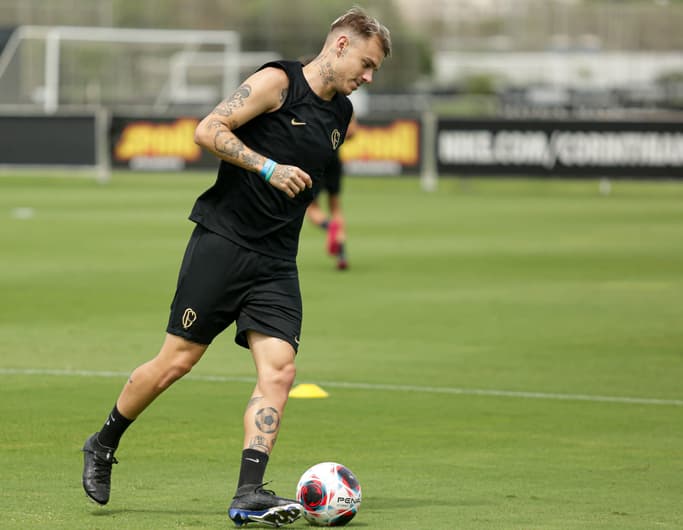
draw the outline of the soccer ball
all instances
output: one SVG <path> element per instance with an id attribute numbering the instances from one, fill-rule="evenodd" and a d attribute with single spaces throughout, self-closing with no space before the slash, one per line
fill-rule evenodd
<path id="1" fill-rule="evenodd" d="M 296 499 L 304 508 L 303 515 L 309 523 L 319 526 L 343 526 L 353 519 L 361 505 L 361 486 L 354 474 L 346 466 L 333 462 L 323 462 L 315 465 L 304 472 L 299 481 L 297 487 Z"/>

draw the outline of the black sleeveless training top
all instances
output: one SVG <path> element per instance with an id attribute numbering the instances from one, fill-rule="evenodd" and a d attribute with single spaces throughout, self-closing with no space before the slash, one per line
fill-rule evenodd
<path id="1" fill-rule="evenodd" d="M 352 104 L 345 95 L 337 93 L 331 101 L 324 101 L 313 92 L 304 77 L 301 64 L 297 61 L 278 61 L 265 64 L 260 68 L 275 67 L 285 70 L 290 81 L 286 99 L 281 108 L 274 112 L 262 114 L 233 131 L 246 146 L 280 164 L 294 165 L 306 171 L 313 179 L 313 189 L 306 189 L 293 199 L 267 182 L 259 175 L 221 160 L 215 184 L 197 198 L 190 216 L 191 220 L 239 245 L 263 254 L 292 261 L 296 260 L 299 236 L 306 210 L 322 182 L 324 168 L 344 140 L 352 112 Z"/>

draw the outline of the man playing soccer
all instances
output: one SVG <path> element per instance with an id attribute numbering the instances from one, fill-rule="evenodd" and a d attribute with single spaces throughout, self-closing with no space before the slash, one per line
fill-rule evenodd
<path id="1" fill-rule="evenodd" d="M 90 498 L 103 506 L 109 501 L 112 464 L 117 463 L 114 454 L 126 429 L 165 389 L 192 369 L 217 335 L 234 322 L 236 326 L 236 344 L 250 349 L 256 369 L 256 384 L 243 416 L 244 438 L 239 480 L 228 514 L 238 527 L 252 521 L 275 527 L 290 523 L 300 517 L 303 509 L 296 501 L 282 498 L 263 488 L 263 479 L 270 454 L 278 435 L 283 413 L 295 375 L 295 358 L 300 339 L 302 309 L 296 261 L 299 235 L 307 207 L 313 198 L 324 168 L 344 139 L 353 110 L 347 96 L 364 83 L 369 83 L 392 49 L 388 29 L 356 7 L 333 22 L 320 54 L 304 68 L 298 61 L 280 61 L 266 64 L 200 122 L 195 133 L 195 141 L 221 159 L 216 183 L 197 199 L 189 218 L 197 224 L 186 247 L 171 308 L 166 337 L 158 355 L 133 371 L 100 431 L 90 436 L 84 444 L 83 487 Z"/>

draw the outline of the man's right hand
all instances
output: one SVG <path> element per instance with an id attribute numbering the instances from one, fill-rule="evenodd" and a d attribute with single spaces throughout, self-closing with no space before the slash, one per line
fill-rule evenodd
<path id="1" fill-rule="evenodd" d="M 310 175 L 299 168 L 295 166 L 278 164 L 275 168 L 269 182 L 273 186 L 287 194 L 292 199 L 306 188 L 311 188 L 313 184 Z"/>

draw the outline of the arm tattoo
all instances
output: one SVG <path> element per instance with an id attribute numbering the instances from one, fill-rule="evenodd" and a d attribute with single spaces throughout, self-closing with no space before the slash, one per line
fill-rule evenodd
<path id="1" fill-rule="evenodd" d="M 231 116 L 234 110 L 244 106 L 244 100 L 250 96 L 252 88 L 247 84 L 243 84 L 236 90 L 230 98 L 226 99 L 216 106 L 213 113 L 223 116 Z"/>
<path id="2" fill-rule="evenodd" d="M 233 134 L 230 130 L 238 127 L 239 123 L 233 119 L 228 119 L 229 129 L 221 119 L 214 119 L 209 122 L 209 128 L 215 131 L 214 136 L 214 148 L 217 154 L 236 159 L 250 167 L 257 167 L 259 163 L 259 157 L 245 154 L 246 148 L 242 141 Z M 225 117 L 230 118 L 235 110 L 244 106 L 244 100 L 250 96 L 251 92 L 251 87 L 247 84 L 243 84 L 234 93 L 231 97 L 223 101 L 213 110 L 212 114 Z"/>
<path id="3" fill-rule="evenodd" d="M 234 158 L 239 159 L 241 154 L 245 148 L 244 144 L 232 133 L 224 129 L 218 129 L 214 136 L 214 145 L 216 152 Z"/>
<path id="4" fill-rule="evenodd" d="M 222 121 L 214 118 L 210 120 L 208 124 L 208 128 L 217 132 L 226 130 L 226 124 Z M 238 122 L 234 120 L 228 120 L 228 125 L 227 127 L 231 130 L 238 127 Z"/>
<path id="5" fill-rule="evenodd" d="M 264 159 L 259 155 L 252 153 L 232 131 L 240 125 L 239 121 L 232 117 L 235 110 L 244 107 L 245 101 L 252 93 L 252 87 L 248 84 L 243 84 L 234 92 L 230 98 L 226 99 L 214 108 L 212 114 L 227 118 L 223 120 L 215 118 L 208 122 L 209 128 L 214 131 L 214 151 L 220 156 L 237 161 L 243 166 L 250 170 L 257 169 Z M 286 97 L 286 89 L 280 97 Z"/>
<path id="6" fill-rule="evenodd" d="M 271 434 L 277 432 L 280 422 L 280 416 L 277 410 L 272 407 L 267 407 L 259 410 L 255 416 L 255 425 L 260 431 L 266 434 Z"/>
<path id="7" fill-rule="evenodd" d="M 221 155 L 238 160 L 249 169 L 258 167 L 261 156 L 249 152 L 243 142 L 231 132 L 224 129 L 218 129 L 214 136 L 214 150 Z"/>

